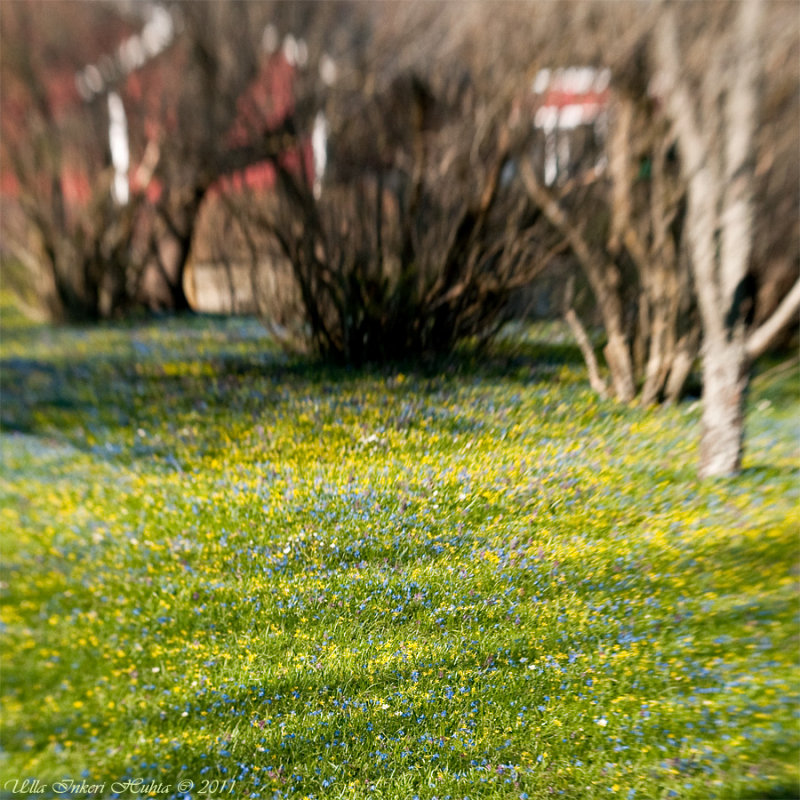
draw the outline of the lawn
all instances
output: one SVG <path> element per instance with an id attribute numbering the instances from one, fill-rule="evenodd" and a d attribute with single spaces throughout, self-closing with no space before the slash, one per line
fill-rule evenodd
<path id="1" fill-rule="evenodd" d="M 798 531 L 800 394 L 795 367 L 763 372 L 751 390 L 745 470 L 737 479 L 700 482 L 695 477 L 699 415 L 696 401 L 653 413 L 600 401 L 589 391 L 579 357 L 558 326 L 519 332 L 479 358 L 456 359 L 443 369 L 335 370 L 288 359 L 252 319 L 167 319 L 69 330 L 26 324 L 5 307 L 2 325 L 2 743 L 0 796 L 223 798 L 614 798 L 657 800 L 795 798 L 798 792 Z"/>

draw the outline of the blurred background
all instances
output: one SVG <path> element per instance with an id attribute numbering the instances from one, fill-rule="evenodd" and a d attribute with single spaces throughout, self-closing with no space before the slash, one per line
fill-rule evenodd
<path id="1" fill-rule="evenodd" d="M 63 322 L 116 318 L 141 309 L 257 314 L 286 345 L 352 363 L 449 350 L 463 338 L 486 338 L 510 318 L 567 316 L 577 335 L 623 341 L 627 371 L 646 402 L 679 396 L 702 339 L 687 223 L 690 180 L 673 99 L 681 100 L 658 37 L 674 35 L 680 44 L 680 81 L 709 153 L 731 153 L 726 132 L 746 130 L 748 223 L 745 279 L 737 279 L 738 314 L 752 331 L 769 318 L 795 283 L 800 267 L 798 14 L 795 2 L 765 2 L 749 45 L 736 3 L 574 2 L 570 3 L 164 2 L 79 2 L 8 0 L 2 4 L 0 185 L 3 283 L 30 313 Z M 725 111 L 752 46 L 755 107 Z M 741 175 L 722 159 L 710 172 L 720 184 L 719 200 Z M 789 342 L 797 320 L 788 319 L 767 346 Z M 619 360 L 606 349 L 612 377 Z"/>
<path id="2" fill-rule="evenodd" d="M 219 789 L 230 797 L 465 797 L 474 797 L 798 798 L 797 655 L 800 398 L 800 5 L 794 0 L 419 2 L 0 0 L 0 482 L 3 742 L 0 794 L 103 794 L 106 785 L 177 798 Z"/>

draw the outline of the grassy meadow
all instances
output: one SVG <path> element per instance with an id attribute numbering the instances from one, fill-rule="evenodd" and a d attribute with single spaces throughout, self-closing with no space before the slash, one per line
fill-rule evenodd
<path id="1" fill-rule="evenodd" d="M 579 354 L 558 326 L 518 331 L 479 357 L 465 357 L 441 368 L 350 371 L 319 367 L 283 356 L 253 319 L 175 318 L 68 330 L 28 324 L 4 307 L 0 414 L 2 421 L 2 741 L 0 797 L 327 798 L 471 798 L 777 799 L 798 797 L 798 610 L 800 392 L 796 366 L 763 368 L 751 391 L 745 471 L 736 480 L 696 480 L 699 409 L 695 401 L 653 413 L 600 401 L 589 391 Z"/>

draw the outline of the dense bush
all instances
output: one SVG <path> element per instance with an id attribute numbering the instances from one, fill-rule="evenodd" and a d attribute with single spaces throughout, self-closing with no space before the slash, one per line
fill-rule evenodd
<path id="1" fill-rule="evenodd" d="M 356 364 L 447 352 L 463 339 L 489 336 L 506 318 L 509 298 L 544 266 L 543 251 L 546 240 L 532 233 L 538 217 L 513 175 L 515 150 L 521 147 L 501 115 L 482 131 L 468 116 L 466 91 L 447 101 L 415 76 L 400 76 L 383 95 L 367 103 L 356 125 L 346 115 L 334 118 L 330 147 L 339 161 L 319 192 L 303 172 L 279 164 L 281 198 L 254 215 L 255 203 L 239 211 L 250 215 L 255 228 L 268 231 L 280 254 L 290 265 L 302 304 L 303 322 L 314 351 L 329 360 Z"/>

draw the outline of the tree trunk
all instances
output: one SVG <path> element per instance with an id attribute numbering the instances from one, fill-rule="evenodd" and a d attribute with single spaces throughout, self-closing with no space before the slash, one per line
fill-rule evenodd
<path id="1" fill-rule="evenodd" d="M 741 469 L 744 434 L 744 404 L 749 372 L 743 337 L 737 336 L 730 342 L 725 337 L 706 341 L 703 351 L 703 386 L 700 456 L 699 477 L 730 476 L 735 474 Z"/>
<path id="2" fill-rule="evenodd" d="M 689 331 L 682 336 L 676 344 L 664 390 L 666 404 L 675 403 L 680 399 L 683 389 L 688 378 L 697 355 L 700 332 L 698 325 L 691 325 Z"/>
<path id="3" fill-rule="evenodd" d="M 608 341 L 603 352 L 611 373 L 612 381 L 617 399 L 623 402 L 629 402 L 634 399 L 636 392 L 631 356 L 627 338 L 617 327 L 622 314 L 617 312 L 618 301 L 601 304 L 601 311 L 605 319 Z"/>
<path id="4" fill-rule="evenodd" d="M 597 301 L 608 340 L 603 352 L 611 375 L 614 396 L 621 402 L 629 402 L 636 396 L 636 384 L 632 356 L 627 336 L 624 331 L 622 302 L 619 292 L 621 277 L 615 264 L 594 253 L 589 247 L 579 228 L 571 222 L 555 197 L 540 185 L 531 165 L 526 160 L 520 164 L 520 173 L 528 195 L 552 225 L 563 237 L 582 266 Z"/>
<path id="5" fill-rule="evenodd" d="M 176 259 L 175 272 L 168 284 L 172 309 L 177 312 L 186 312 L 192 309 L 184 288 L 184 276 L 191 252 L 192 237 L 191 234 L 179 240 L 178 245 L 178 255 Z"/>
<path id="6" fill-rule="evenodd" d="M 606 383 L 601 377 L 591 341 L 585 329 L 573 308 L 569 307 L 565 314 L 565 319 L 573 333 L 583 356 L 587 369 L 591 388 L 601 397 L 605 399 L 608 395 Z"/>
<path id="7" fill-rule="evenodd" d="M 164 264 L 158 251 L 159 242 L 153 242 L 154 252 L 159 270 L 169 292 L 171 309 L 178 312 L 186 312 L 192 309 L 184 287 L 185 272 L 190 258 L 197 219 L 207 191 L 207 184 L 195 186 L 188 198 L 181 195 L 165 198 L 158 209 L 159 215 L 169 233 L 175 241 L 176 253 L 171 270 Z"/>
<path id="8" fill-rule="evenodd" d="M 754 169 L 753 140 L 756 118 L 759 67 L 757 41 L 758 24 L 762 9 L 758 0 L 741 2 L 729 45 L 737 58 L 725 80 L 713 71 L 705 75 L 701 93 L 702 107 L 697 108 L 697 92 L 693 91 L 682 70 L 675 11 L 670 6 L 656 30 L 655 55 L 663 76 L 667 111 L 673 121 L 682 153 L 682 170 L 688 182 L 687 230 L 694 280 L 703 329 L 703 402 L 699 473 L 701 477 L 730 476 L 740 471 L 744 436 L 744 401 L 749 378 L 749 362 L 746 349 L 743 293 L 752 243 L 752 193 Z"/>

